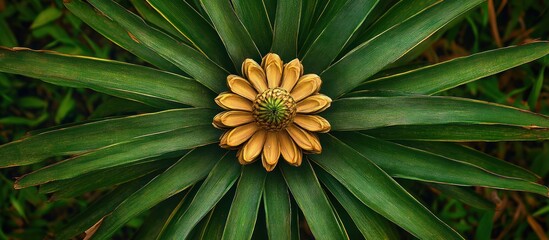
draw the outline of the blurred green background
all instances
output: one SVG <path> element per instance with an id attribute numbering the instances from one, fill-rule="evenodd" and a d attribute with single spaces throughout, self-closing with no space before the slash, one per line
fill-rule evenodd
<path id="1" fill-rule="evenodd" d="M 499 47 L 526 43 L 535 40 L 547 40 L 549 35 L 549 0 L 490 0 L 449 27 L 445 33 L 429 40 L 431 44 L 412 64 L 431 64 Z M 35 79 L 0 73 L 0 145 L 17 139 L 27 132 L 43 128 L 111 115 L 104 106 L 110 106 L 127 102 L 85 89 L 73 89 L 51 85 Z M 18 46 L 36 49 L 46 49 L 65 53 L 107 58 L 134 63 L 143 64 L 140 60 L 113 44 L 84 24 L 64 8 L 61 0 L 0 0 L 0 45 L 11 47 Z M 496 211 L 477 209 L 452 198 L 451 194 L 446 195 L 426 185 L 408 185 L 410 190 L 434 212 L 458 231 L 469 239 L 549 239 L 549 199 L 531 194 L 493 190 L 477 187 L 475 191 L 497 205 Z M 80 211 L 90 202 L 101 196 L 102 191 L 91 192 L 74 199 L 49 201 L 48 196 L 39 194 L 36 187 L 15 191 L 12 186 L 15 177 L 41 167 L 41 164 L 13 169 L 0 169 L 0 239 L 50 239 L 53 231 L 67 221 L 69 217 Z M 549 63 L 549 56 L 545 58 L 443 93 L 447 95 L 476 98 L 513 106 L 549 115 L 549 82 L 545 73 Z M 543 177 L 546 184 L 549 179 L 549 142 L 473 143 L 469 145 L 500 158 L 529 169 Z M 126 239 L 139 227 L 143 220 L 143 216 L 133 220 L 117 235 L 116 239 Z M 128 1 L 119 1 L 129 7 Z"/>

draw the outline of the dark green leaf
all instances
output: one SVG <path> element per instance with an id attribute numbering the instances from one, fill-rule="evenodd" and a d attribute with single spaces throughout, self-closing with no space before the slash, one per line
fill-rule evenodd
<path id="1" fill-rule="evenodd" d="M 488 210 L 495 210 L 495 204 L 477 194 L 471 189 L 465 187 L 461 187 L 443 184 L 428 183 L 428 185 L 438 190 L 443 194 L 447 196 L 460 201 L 466 204 L 479 209 Z"/>
<path id="2" fill-rule="evenodd" d="M 268 53 L 271 46 L 273 34 L 273 30 L 271 26 L 271 20 L 268 15 L 264 0 L 256 0 L 252 1 L 246 0 L 232 0 L 233 5 L 236 13 L 238 17 L 251 36 L 255 44 L 259 50 L 262 55 Z"/>
<path id="3" fill-rule="evenodd" d="M 142 18 L 153 25 L 174 37 L 182 41 L 187 44 L 191 44 L 186 38 L 181 35 L 179 31 L 172 26 L 169 21 L 160 14 L 149 4 L 147 0 L 130 0 L 130 1 L 137 11 Z"/>
<path id="4" fill-rule="evenodd" d="M 32 29 L 38 28 L 51 22 L 54 21 L 62 16 L 62 13 L 58 8 L 54 7 L 49 7 L 40 12 L 36 17 L 30 27 Z"/>
<path id="5" fill-rule="evenodd" d="M 292 229 L 292 225 L 296 218 L 292 218 L 292 211 L 299 211 L 291 208 L 290 196 L 285 181 L 278 169 L 267 175 L 267 179 L 265 183 L 265 190 L 263 200 L 265 210 L 267 230 L 268 234 L 270 240 L 283 240 L 292 239 L 292 234 L 295 229 Z"/>
<path id="6" fill-rule="evenodd" d="M 207 225 L 203 230 L 201 234 L 200 239 L 207 240 L 213 240 L 213 239 L 217 240 L 222 238 L 223 232 L 229 213 L 234 196 L 234 186 L 233 190 L 229 191 L 220 201 L 211 212 L 208 217 L 208 221 Z"/>
<path id="7" fill-rule="evenodd" d="M 276 16 L 274 25 L 273 42 L 271 51 L 280 55 L 283 61 L 290 61 L 297 57 L 298 37 L 301 9 L 303 1 L 289 0 L 287 1 L 277 1 Z"/>
<path id="8" fill-rule="evenodd" d="M 182 192 L 158 204 L 150 210 L 150 214 L 146 218 L 142 225 L 139 229 L 135 234 L 133 240 L 147 240 L 156 239 L 158 238 L 163 228 L 171 221 L 173 213 L 177 207 L 190 198 L 188 192 Z"/>

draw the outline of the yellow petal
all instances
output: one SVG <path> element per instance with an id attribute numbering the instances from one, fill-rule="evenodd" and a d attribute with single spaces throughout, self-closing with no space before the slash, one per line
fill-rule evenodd
<path id="1" fill-rule="evenodd" d="M 228 146 L 235 147 L 240 145 L 246 141 L 259 129 L 258 125 L 254 122 L 241 126 L 237 127 L 231 130 L 227 133 L 227 138 L 226 143 Z"/>
<path id="2" fill-rule="evenodd" d="M 254 118 L 251 112 L 241 111 L 225 111 L 218 114 L 214 117 L 213 123 L 215 127 L 220 128 L 234 127 L 242 125 L 254 121 Z"/>
<path id="3" fill-rule="evenodd" d="M 293 124 L 292 124 L 286 128 L 286 130 L 293 140 L 298 146 L 304 150 L 308 151 L 312 151 L 313 147 L 308 137 L 307 136 L 306 131 L 300 128 Z"/>
<path id="4" fill-rule="evenodd" d="M 319 76 L 315 74 L 308 74 L 303 76 L 302 76 L 298 81 L 296 85 L 290 93 L 293 99 L 297 102 L 313 94 L 318 92 L 320 88 L 322 82 Z"/>
<path id="5" fill-rule="evenodd" d="M 298 80 L 301 76 L 303 72 L 303 66 L 299 60 L 295 59 L 284 65 L 284 69 L 283 71 L 281 87 L 288 91 L 289 92 L 291 92 Z"/>
<path id="6" fill-rule="evenodd" d="M 320 94 L 316 94 L 309 97 L 308 97 L 297 103 L 296 108 L 297 113 L 316 113 L 321 112 L 328 108 L 331 104 L 332 99 L 327 96 Z"/>
<path id="7" fill-rule="evenodd" d="M 273 163 L 275 164 L 269 164 L 265 159 L 263 154 L 262 156 L 262 164 L 265 169 L 267 172 L 271 172 L 276 166 L 278 162 Z"/>
<path id="8" fill-rule="evenodd" d="M 252 102 L 236 94 L 232 93 L 222 93 L 217 97 L 215 98 L 215 102 L 221 107 L 225 109 L 231 110 L 235 110 L 252 111 Z"/>
<path id="9" fill-rule="evenodd" d="M 294 123 L 298 125 L 304 129 L 308 131 L 315 132 L 320 132 L 324 133 L 329 131 L 331 128 L 330 123 L 325 119 L 319 116 L 315 115 L 309 115 L 297 114 L 294 118 Z"/>
<path id="10" fill-rule="evenodd" d="M 318 136 L 314 133 L 313 133 L 306 131 L 305 130 L 307 137 L 311 143 L 313 149 L 308 152 L 318 154 L 322 152 L 322 147 L 319 140 Z"/>
<path id="11" fill-rule="evenodd" d="M 242 149 L 242 152 L 238 159 L 246 163 L 250 163 L 254 161 L 259 155 L 262 152 L 265 141 L 265 139 L 267 135 L 265 130 L 260 130 L 256 132 L 244 146 Z"/>
<path id="12" fill-rule="evenodd" d="M 265 73 L 261 67 L 258 63 L 251 59 L 247 59 L 243 62 L 242 67 L 242 71 L 243 73 L 247 78 L 258 93 L 261 93 L 268 89 L 266 79 Z"/>
<path id="13" fill-rule="evenodd" d="M 225 131 L 220 137 L 220 143 L 219 145 L 223 148 L 230 148 L 229 144 L 228 146 L 227 144 L 227 140 L 228 132 L 230 131 Z"/>
<path id="14" fill-rule="evenodd" d="M 300 148 L 299 149 L 286 131 L 281 131 L 279 134 L 279 141 L 281 153 L 282 157 L 290 164 L 295 166 L 299 166 L 301 164 L 302 154 Z"/>
<path id="15" fill-rule="evenodd" d="M 257 92 L 247 80 L 239 76 L 235 75 L 229 75 L 227 78 L 227 82 L 229 87 L 232 92 L 237 94 L 251 101 L 254 101 L 258 93 Z"/>
<path id="16" fill-rule="evenodd" d="M 276 164 L 279 158 L 280 154 L 280 148 L 278 140 L 278 132 L 268 131 L 267 134 L 264 145 L 263 150 L 263 156 L 266 162 L 270 165 Z"/>
<path id="17" fill-rule="evenodd" d="M 262 66 L 265 71 L 269 88 L 275 88 L 280 86 L 283 68 L 283 63 L 279 56 L 278 55 L 273 53 L 268 53 L 262 60 L 261 66 Z"/>

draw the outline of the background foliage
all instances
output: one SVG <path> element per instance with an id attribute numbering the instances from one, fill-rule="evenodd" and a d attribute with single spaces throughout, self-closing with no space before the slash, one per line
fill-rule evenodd
<path id="1" fill-rule="evenodd" d="M 549 39 L 549 0 L 490 0 L 453 25 L 414 61 L 418 65 L 434 63 L 499 47 L 525 43 L 537 39 Z M 549 228 L 549 199 L 531 194 L 476 188 L 477 192 L 496 204 L 496 211 L 474 208 L 453 198 L 450 193 L 443 194 L 428 185 L 408 184 L 403 181 L 429 208 L 467 238 L 486 239 L 547 239 Z M 23 46 L 35 49 L 47 49 L 66 53 L 101 57 L 142 64 L 142 62 L 97 34 L 64 8 L 61 0 L 0 0 L 0 46 Z M 65 123 L 75 122 L 109 114 L 103 104 L 123 104 L 117 99 L 88 90 L 63 88 L 32 79 L 0 73 L 0 144 L 17 139 L 29 131 Z M 42 239 L 74 213 L 79 211 L 91 201 L 101 196 L 102 191 L 88 193 L 76 199 L 49 202 L 48 196 L 38 194 L 34 187 L 16 191 L 12 188 L 14 177 L 40 166 L 26 167 L 0 170 L 0 239 Z M 531 110 L 549 115 L 549 83 L 545 74 L 546 68 L 549 64 L 549 56 L 532 64 L 525 65 L 451 90 L 451 95 L 481 99 Z M 549 181 L 549 142 L 511 143 L 478 143 L 471 146 L 529 169 Z M 117 238 L 124 239 L 133 234 L 146 216 L 141 216 L 131 221 L 122 231 L 117 234 Z"/>

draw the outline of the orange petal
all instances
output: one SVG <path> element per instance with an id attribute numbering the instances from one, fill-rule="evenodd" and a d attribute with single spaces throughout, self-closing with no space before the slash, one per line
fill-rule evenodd
<path id="1" fill-rule="evenodd" d="M 267 134 L 264 145 L 263 150 L 263 157 L 268 164 L 271 165 L 276 164 L 279 158 L 280 154 L 280 148 L 278 140 L 278 132 L 269 131 Z"/>
<path id="2" fill-rule="evenodd" d="M 317 135 L 313 133 L 305 131 L 308 138 L 312 145 L 313 149 L 308 152 L 318 154 L 322 152 L 322 147 L 320 143 L 319 139 Z"/>
<path id="3" fill-rule="evenodd" d="M 268 53 L 262 60 L 261 66 L 262 66 L 265 71 L 269 88 L 275 88 L 280 86 L 282 75 L 283 67 L 283 63 L 279 56 L 278 55 L 273 53 Z"/>
<path id="4" fill-rule="evenodd" d="M 319 76 L 315 74 L 308 74 L 301 77 L 293 89 L 290 94 L 291 94 L 292 98 L 297 102 L 313 94 L 318 92 L 320 88 L 322 82 Z"/>
<path id="5" fill-rule="evenodd" d="M 237 127 L 231 130 L 227 133 L 227 138 L 226 143 L 228 146 L 235 147 L 240 145 L 246 141 L 259 129 L 258 125 L 254 122 L 241 126 Z"/>
<path id="6" fill-rule="evenodd" d="M 234 127 L 242 125 L 248 123 L 252 122 L 254 120 L 253 116 L 251 112 L 241 111 L 225 111 L 218 114 L 214 117 L 213 123 L 215 127 L 220 128 Z"/>
<path id="7" fill-rule="evenodd" d="M 332 99 L 325 95 L 320 94 L 317 94 L 310 96 L 297 103 L 296 108 L 297 113 L 316 113 L 321 112 L 328 108 L 331 104 Z"/>
<path id="8" fill-rule="evenodd" d="M 306 131 L 300 128 L 293 124 L 292 124 L 286 128 L 286 130 L 293 140 L 298 146 L 304 150 L 308 151 L 312 151 L 313 147 L 307 135 Z"/>
<path id="9" fill-rule="evenodd" d="M 299 60 L 295 59 L 284 65 L 284 69 L 283 71 L 281 87 L 288 91 L 289 92 L 291 92 L 303 72 L 303 66 Z"/>
<path id="10" fill-rule="evenodd" d="M 220 137 L 220 143 L 219 145 L 223 148 L 230 148 L 229 144 L 228 146 L 227 144 L 227 140 L 228 132 L 230 131 L 225 131 Z"/>
<path id="11" fill-rule="evenodd" d="M 325 119 L 319 116 L 315 115 L 309 115 L 297 114 L 294 118 L 294 123 L 298 125 L 304 129 L 313 132 L 321 132 L 323 133 L 328 132 L 331 128 L 330 123 Z"/>
<path id="12" fill-rule="evenodd" d="M 231 110 L 235 110 L 252 111 L 252 102 L 236 94 L 230 93 L 222 93 L 217 97 L 215 98 L 215 102 L 221 107 L 225 109 Z"/>
<path id="13" fill-rule="evenodd" d="M 229 75 L 227 78 L 227 82 L 229 87 L 232 92 L 237 94 L 251 101 L 254 101 L 258 93 L 257 92 L 252 86 L 249 81 L 239 76 L 235 75 Z"/>
<path id="14" fill-rule="evenodd" d="M 265 141 L 267 135 L 265 130 L 260 130 L 256 132 L 244 146 L 242 149 L 242 153 L 239 155 L 239 159 L 241 162 L 250 163 L 256 160 L 256 159 L 262 151 Z"/>
<path id="15" fill-rule="evenodd" d="M 258 93 L 261 93 L 268 89 L 265 73 L 261 67 L 258 63 L 251 59 L 247 59 L 243 62 L 242 67 L 242 71 L 243 73 L 247 78 Z"/>
<path id="16" fill-rule="evenodd" d="M 301 165 L 302 154 L 300 148 L 299 149 L 286 131 L 281 131 L 279 134 L 279 142 L 280 146 L 281 154 L 286 161 L 287 162 L 292 165 L 297 166 Z"/>
<path id="17" fill-rule="evenodd" d="M 271 172 L 276 166 L 278 162 L 273 163 L 275 164 L 269 164 L 265 159 L 263 154 L 262 157 L 262 164 L 266 171 Z"/>

